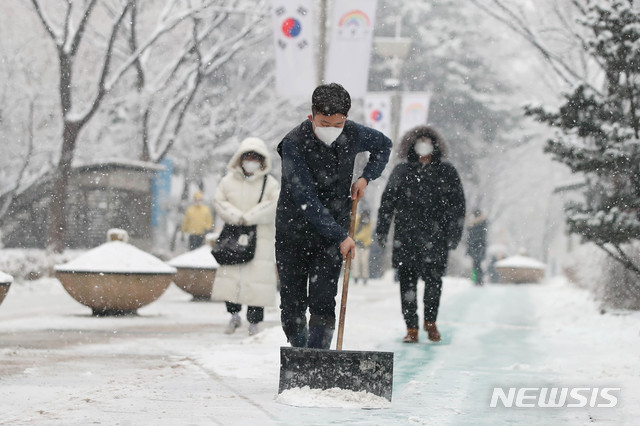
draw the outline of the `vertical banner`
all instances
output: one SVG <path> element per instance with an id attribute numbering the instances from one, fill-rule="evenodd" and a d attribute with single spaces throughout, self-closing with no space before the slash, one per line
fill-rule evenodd
<path id="1" fill-rule="evenodd" d="M 392 132 L 391 111 L 391 94 L 383 92 L 371 92 L 366 94 L 364 101 L 365 115 L 365 124 L 370 127 L 380 131 L 390 138 L 393 138 Z"/>
<path id="2" fill-rule="evenodd" d="M 313 23 L 311 13 L 311 0 L 272 0 L 272 9 L 274 38 L 276 54 L 276 89 L 285 96 L 310 96 L 316 85 L 316 75 L 315 58 L 313 49 L 314 43 L 312 27 Z"/>
<path id="3" fill-rule="evenodd" d="M 405 133 L 414 127 L 421 125 L 426 125 L 427 122 L 430 96 L 427 92 L 408 92 L 407 93 L 403 93 L 402 98 L 400 118 L 399 133 L 398 137 L 402 138 Z"/>
<path id="4" fill-rule="evenodd" d="M 363 98 L 366 94 L 376 8 L 377 0 L 341 0 L 334 3 L 334 12 L 331 22 L 331 35 L 325 76 L 324 80 L 329 83 L 334 82 L 342 84 L 349 92 L 352 98 Z"/>

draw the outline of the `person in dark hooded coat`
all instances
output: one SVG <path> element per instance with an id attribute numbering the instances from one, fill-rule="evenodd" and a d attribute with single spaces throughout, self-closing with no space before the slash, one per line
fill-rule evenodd
<path id="1" fill-rule="evenodd" d="M 443 160 L 445 147 L 441 137 L 432 127 L 420 126 L 405 133 L 401 145 L 399 155 L 407 160 L 394 168 L 382 196 L 377 222 L 376 239 L 384 247 L 392 220 L 395 227 L 392 249 L 392 264 L 398 271 L 400 286 L 402 311 L 408 331 L 403 341 L 409 343 L 418 342 L 417 282 L 420 277 L 425 281 L 424 304 L 424 327 L 431 341 L 439 341 L 441 337 L 436 325 L 442 285 L 442 278 L 446 271 L 449 250 L 456 248 L 460 241 L 465 220 L 465 201 L 463 189 L 458 173 L 452 164 Z"/>

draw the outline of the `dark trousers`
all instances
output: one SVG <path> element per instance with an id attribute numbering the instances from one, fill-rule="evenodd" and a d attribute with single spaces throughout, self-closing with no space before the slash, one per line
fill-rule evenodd
<path id="1" fill-rule="evenodd" d="M 400 284 L 401 305 L 403 315 L 407 328 L 419 328 L 419 320 L 417 312 L 417 284 L 419 277 L 425 281 L 425 285 L 423 301 L 424 305 L 424 321 L 436 322 L 440 302 L 442 285 L 442 277 L 445 271 L 445 267 L 441 267 L 433 264 L 426 264 L 419 267 L 402 264 L 398 269 L 398 273 Z"/>
<path id="2" fill-rule="evenodd" d="M 483 273 L 481 263 L 483 259 L 477 257 L 473 257 L 473 269 L 475 273 L 475 279 L 474 283 L 477 284 L 482 284 L 483 282 Z"/>
<path id="3" fill-rule="evenodd" d="M 247 311 L 247 321 L 252 324 L 256 324 L 264 320 L 264 308 L 257 306 L 248 306 Z M 243 305 L 229 302 L 226 302 L 227 313 L 228 312 L 232 314 L 239 313 L 241 310 L 242 306 Z"/>
<path id="4" fill-rule="evenodd" d="M 288 340 L 293 343 L 297 336 L 307 330 L 306 313 L 308 307 L 310 314 L 309 327 L 315 326 L 335 329 L 335 300 L 342 261 L 338 243 L 320 239 L 309 238 L 303 239 L 294 238 L 288 239 L 278 235 L 276 239 L 276 261 L 280 282 L 281 318 L 283 329 Z"/>
<path id="5" fill-rule="evenodd" d="M 189 248 L 190 250 L 194 250 L 202 246 L 204 239 L 204 235 L 189 235 Z"/>

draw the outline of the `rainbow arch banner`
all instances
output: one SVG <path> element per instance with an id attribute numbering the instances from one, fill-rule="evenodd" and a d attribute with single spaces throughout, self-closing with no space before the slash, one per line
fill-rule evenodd
<path id="1" fill-rule="evenodd" d="M 271 8 L 273 27 L 276 64 L 276 88 L 280 94 L 290 97 L 309 97 L 316 85 L 316 74 L 313 31 L 312 4 L 311 0 L 272 0 Z"/>
<path id="2" fill-rule="evenodd" d="M 377 0 L 341 0 L 335 2 L 333 14 L 330 24 L 331 28 L 331 34 L 324 81 L 340 83 L 348 90 L 352 98 L 364 98 L 367 92 L 367 86 Z"/>
<path id="3" fill-rule="evenodd" d="M 402 98 L 400 115 L 399 132 L 398 137 L 401 139 L 406 132 L 414 127 L 427 124 L 430 98 L 430 94 L 426 92 L 406 92 L 402 94 Z"/>

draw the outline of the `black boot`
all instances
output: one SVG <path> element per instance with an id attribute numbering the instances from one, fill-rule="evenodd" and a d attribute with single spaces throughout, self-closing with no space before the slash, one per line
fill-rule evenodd
<path id="1" fill-rule="evenodd" d="M 292 347 L 306 347 L 309 339 L 309 333 L 306 327 L 292 336 L 287 336 L 288 341 Z"/>
<path id="2" fill-rule="evenodd" d="M 314 326 L 309 328 L 309 337 L 307 347 L 311 348 L 322 349 L 329 349 L 331 344 L 332 338 L 334 333 L 334 329 L 326 327 L 318 326 Z"/>
<path id="3" fill-rule="evenodd" d="M 312 348 L 325 349 L 329 349 L 335 328 L 335 316 L 325 315 L 310 315 L 309 324 L 309 328 L 310 332 L 307 347 Z"/>

